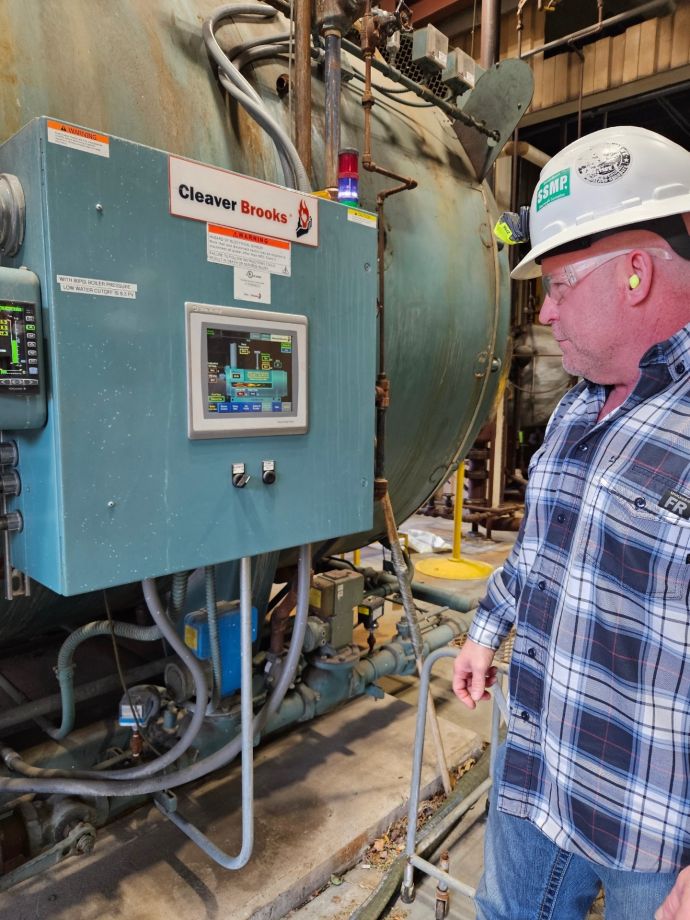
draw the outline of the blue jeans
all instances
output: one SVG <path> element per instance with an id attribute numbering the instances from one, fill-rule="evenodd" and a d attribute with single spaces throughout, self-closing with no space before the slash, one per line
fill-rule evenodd
<path id="1" fill-rule="evenodd" d="M 608 869 L 578 855 L 570 853 L 556 846 L 529 821 L 499 812 L 496 807 L 496 785 L 491 790 L 489 814 L 485 837 L 485 856 L 484 873 L 476 893 L 477 920 L 583 920 L 599 890 L 603 885 L 606 899 L 605 920 L 651 920 L 675 882 L 678 873 L 646 873 Z M 496 777 L 501 777 L 505 752 L 503 745 L 496 757 Z"/>

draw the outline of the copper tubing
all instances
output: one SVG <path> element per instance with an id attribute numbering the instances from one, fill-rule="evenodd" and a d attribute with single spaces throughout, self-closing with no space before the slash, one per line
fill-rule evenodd
<path id="1" fill-rule="evenodd" d="M 298 154 L 303 164 L 306 173 L 310 175 L 312 170 L 311 115 L 312 100 L 311 89 L 311 0 L 295 0 L 295 141 Z"/>

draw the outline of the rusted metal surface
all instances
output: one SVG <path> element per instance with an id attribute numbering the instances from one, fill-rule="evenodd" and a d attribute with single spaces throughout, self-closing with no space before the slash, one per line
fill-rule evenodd
<path id="1" fill-rule="evenodd" d="M 295 138 L 296 147 L 307 174 L 311 175 L 312 165 L 311 117 L 312 99 L 311 58 L 310 54 L 311 42 L 311 0 L 295 0 L 295 66 L 294 70 Z"/>
<path id="2" fill-rule="evenodd" d="M 324 34 L 325 46 L 325 62 L 324 66 L 325 78 L 325 186 L 331 193 L 333 198 L 337 198 L 338 157 L 340 150 L 340 107 L 341 85 L 341 45 L 342 37 L 339 31 L 331 28 L 326 30 Z"/>

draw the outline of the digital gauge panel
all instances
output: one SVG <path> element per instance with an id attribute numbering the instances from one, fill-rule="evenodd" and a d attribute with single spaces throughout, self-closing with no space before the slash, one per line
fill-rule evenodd
<path id="1" fill-rule="evenodd" d="M 304 433 L 307 429 L 307 320 L 305 316 L 187 303 L 189 438 L 205 438 Z"/>
<path id="2" fill-rule="evenodd" d="M 32 392 L 39 388 L 39 375 L 38 336 L 35 304 L 4 300 L 0 300 L 0 386 L 4 391 L 17 392 Z"/>

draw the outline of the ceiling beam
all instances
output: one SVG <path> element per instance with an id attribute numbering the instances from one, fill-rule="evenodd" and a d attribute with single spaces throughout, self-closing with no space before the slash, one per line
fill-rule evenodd
<path id="1" fill-rule="evenodd" d="M 472 6 L 474 0 L 416 0 L 418 1 L 410 4 L 413 14 L 413 23 L 415 27 L 419 27 L 429 23 L 437 23 Z"/>

